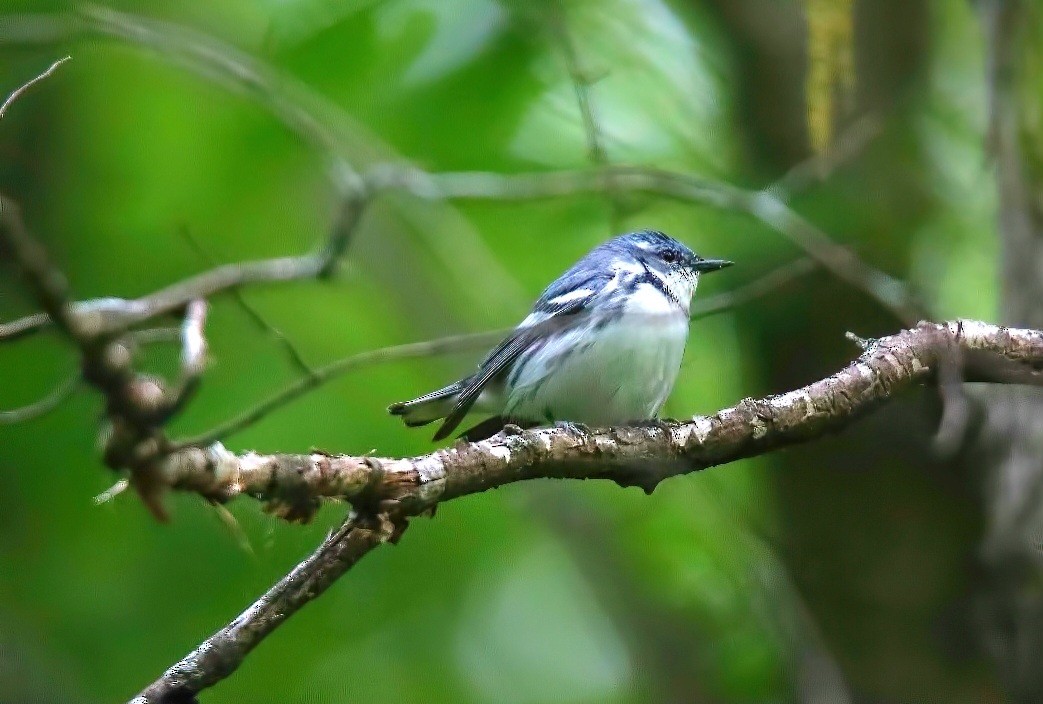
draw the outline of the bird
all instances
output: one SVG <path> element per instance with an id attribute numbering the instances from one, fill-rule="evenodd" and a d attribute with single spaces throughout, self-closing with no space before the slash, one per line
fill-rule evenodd
<path id="1" fill-rule="evenodd" d="M 418 398 L 389 406 L 387 411 L 412 428 L 443 420 L 432 440 L 439 441 L 454 432 L 467 414 L 477 409 L 494 415 L 460 436 L 469 441 L 483 440 L 510 425 L 526 428 L 550 423 L 584 431 L 591 427 L 655 422 L 676 381 L 689 332 L 689 308 L 701 275 L 733 265 L 729 260 L 704 258 L 663 232 L 647 229 L 617 236 L 592 249 L 544 290 L 525 319 L 482 360 L 474 374 Z"/>

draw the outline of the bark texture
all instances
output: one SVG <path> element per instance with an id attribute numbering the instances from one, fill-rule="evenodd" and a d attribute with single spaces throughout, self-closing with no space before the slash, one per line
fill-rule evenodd
<path id="1" fill-rule="evenodd" d="M 373 548 L 398 539 L 411 517 L 433 510 L 441 502 L 518 481 L 539 478 L 609 479 L 623 486 L 638 486 L 650 493 L 661 480 L 817 438 L 848 425 L 862 414 L 911 386 L 929 380 L 957 349 L 968 380 L 1039 384 L 1043 377 L 1043 331 L 1000 327 L 975 321 L 956 321 L 945 324 L 925 323 L 878 340 L 856 340 L 865 347 L 862 356 L 833 375 L 793 391 L 760 399 L 746 399 L 711 416 L 697 416 L 686 422 L 584 431 L 563 428 L 507 431 L 477 443 L 458 442 L 454 447 L 418 457 L 397 459 L 356 456 L 232 453 L 218 443 L 207 448 L 184 448 L 169 455 L 156 472 L 168 488 L 197 492 L 219 502 L 245 494 L 263 500 L 269 510 L 291 520 L 309 520 L 323 497 L 351 501 L 354 512 L 316 551 L 243 613 L 172 667 L 133 701 L 138 704 L 194 701 L 195 694 L 231 674 L 255 646 L 291 615 L 321 593 Z"/>
<path id="2" fill-rule="evenodd" d="M 346 499 L 361 509 L 373 509 L 386 500 L 398 503 L 408 515 L 416 515 L 443 501 L 517 481 L 538 478 L 609 479 L 623 486 L 640 486 L 650 493 L 662 479 L 719 465 L 818 437 L 844 426 L 864 412 L 911 385 L 929 379 L 956 343 L 972 380 L 1038 384 L 1043 358 L 1043 333 L 1035 330 L 1004 328 L 975 321 L 956 321 L 945 324 L 927 323 L 878 340 L 863 341 L 867 350 L 856 360 L 831 376 L 793 391 L 761 399 L 746 399 L 713 415 L 695 417 L 686 422 L 582 431 L 558 428 L 508 431 L 477 443 L 458 442 L 455 446 L 418 457 L 400 459 L 324 454 L 234 454 L 218 443 L 207 448 L 186 448 L 169 455 L 158 469 L 162 480 L 171 489 L 193 491 L 220 502 L 245 494 L 266 502 L 268 509 L 289 520 L 308 520 L 322 498 Z"/>

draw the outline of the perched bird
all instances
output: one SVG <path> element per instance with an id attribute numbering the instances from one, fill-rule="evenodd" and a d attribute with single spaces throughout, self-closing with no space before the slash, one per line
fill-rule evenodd
<path id="1" fill-rule="evenodd" d="M 654 420 L 675 384 L 689 331 L 689 307 L 701 275 L 733 264 L 726 260 L 701 258 L 683 244 L 658 231 L 646 230 L 615 237 L 592 250 L 543 291 L 527 318 L 482 361 L 474 374 L 415 400 L 391 405 L 388 412 L 402 417 L 407 426 L 419 426 L 445 418 L 433 439 L 440 440 L 454 431 L 471 408 L 496 415 L 463 434 L 470 441 L 490 436 L 509 423 L 529 427 L 547 422 L 604 426 Z"/>

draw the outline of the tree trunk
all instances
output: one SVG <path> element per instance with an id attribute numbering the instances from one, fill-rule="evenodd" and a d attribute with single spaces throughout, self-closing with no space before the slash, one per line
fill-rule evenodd
<path id="1" fill-rule="evenodd" d="M 982 642 L 998 664 L 998 673 L 1012 702 L 1043 702 L 1043 428 L 1043 389 L 1009 387 L 990 390 L 983 448 L 988 459 L 987 530 L 982 553 L 987 583 L 982 600 Z M 1008 325 L 1043 325 L 1043 95 L 1043 11 L 1030 0 L 986 0 L 982 3 L 983 23 L 989 39 L 990 145 L 996 168 L 999 192 L 999 222 L 1002 253 L 1002 317 Z"/>

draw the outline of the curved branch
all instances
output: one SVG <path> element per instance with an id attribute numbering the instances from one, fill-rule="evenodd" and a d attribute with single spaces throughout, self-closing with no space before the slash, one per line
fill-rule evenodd
<path id="1" fill-rule="evenodd" d="M 44 397 L 30 404 L 11 410 L 0 410 L 0 424 L 13 424 L 40 417 L 56 409 L 78 389 L 82 380 L 81 374 L 76 373 L 63 381 Z"/>
<path id="2" fill-rule="evenodd" d="M 52 63 L 49 68 L 14 91 L 0 105 L 0 120 L 4 117 L 8 108 L 26 92 L 39 83 L 48 78 L 63 64 L 72 59 L 70 56 L 66 56 Z"/>
<path id="3" fill-rule="evenodd" d="M 358 504 L 390 499 L 402 503 L 407 514 L 416 515 L 443 501 L 525 479 L 541 478 L 610 479 L 624 486 L 638 485 L 650 492 L 664 478 L 716 466 L 822 436 L 849 423 L 864 412 L 911 385 L 932 378 L 954 343 L 966 359 L 965 380 L 1039 384 L 1043 377 L 1043 331 L 1004 328 L 976 321 L 957 321 L 942 325 L 927 323 L 872 342 L 859 358 L 827 378 L 790 392 L 761 399 L 746 399 L 713 415 L 649 427 L 621 427 L 578 433 L 556 428 L 502 433 L 482 442 L 463 443 L 419 457 L 398 459 L 352 456 L 232 453 L 218 443 L 207 448 L 184 448 L 166 457 L 161 470 L 165 482 L 173 489 L 193 491 L 222 502 L 244 494 L 266 501 L 269 509 L 291 520 L 308 520 L 320 498 L 339 498 Z"/>
<path id="4" fill-rule="evenodd" d="M 247 262 L 224 264 L 182 280 L 137 299 L 111 297 L 79 301 L 68 305 L 71 311 L 82 318 L 90 318 L 94 334 L 105 335 L 120 332 L 150 320 L 178 312 L 195 299 L 204 299 L 253 284 L 282 282 L 320 278 L 328 275 L 347 245 L 361 217 L 366 202 L 353 193 L 345 196 L 339 216 L 321 249 L 313 253 Z M 6 323 L 0 323 L 0 341 L 17 339 L 45 328 L 53 322 L 47 313 L 38 313 Z"/>
<path id="5" fill-rule="evenodd" d="M 753 191 L 690 174 L 649 167 L 608 165 L 597 169 L 506 174 L 486 172 L 448 172 L 430 173 L 412 169 L 389 166 L 374 169 L 366 178 L 373 190 L 400 189 L 425 199 L 490 200 L 510 201 L 569 196 L 586 193 L 620 192 L 643 193 L 747 214 L 780 234 L 840 279 L 871 296 L 905 324 L 912 324 L 923 316 L 922 308 L 903 282 L 863 261 L 848 248 L 832 240 L 825 232 L 793 210 L 769 190 Z"/>
<path id="6" fill-rule="evenodd" d="M 757 400 L 746 399 L 711 416 L 697 416 L 687 422 L 645 427 L 620 427 L 581 433 L 564 429 L 514 430 L 477 443 L 464 443 L 411 459 L 380 459 L 364 456 L 234 454 L 219 444 L 206 448 L 186 448 L 169 455 L 159 470 L 170 488 L 198 492 L 213 500 L 226 501 L 245 493 L 266 502 L 266 508 L 289 520 L 309 520 L 323 496 L 350 500 L 357 510 L 316 551 L 236 619 L 171 668 L 133 701 L 137 704 L 193 701 L 196 694 L 231 674 L 258 642 L 381 543 L 396 540 L 406 527 L 406 518 L 432 510 L 438 503 L 521 480 L 540 478 L 609 479 L 623 486 L 639 486 L 650 493 L 662 479 L 766 453 L 793 444 L 813 440 L 844 427 L 869 410 L 914 385 L 931 379 L 954 344 L 962 351 L 967 380 L 1039 384 L 1043 378 L 1043 331 L 1005 328 L 976 321 L 956 321 L 942 325 L 927 323 L 869 343 L 861 356 L 831 376 L 793 391 Z"/>

